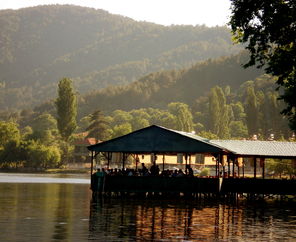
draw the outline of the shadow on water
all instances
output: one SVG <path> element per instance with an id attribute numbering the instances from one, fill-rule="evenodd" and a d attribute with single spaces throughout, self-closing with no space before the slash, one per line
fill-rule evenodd
<path id="1" fill-rule="evenodd" d="M 237 240 L 268 241 L 276 240 L 296 239 L 296 214 L 294 204 L 281 204 L 266 202 L 258 202 L 252 203 L 244 201 L 239 201 L 225 204 L 216 202 L 187 200 L 130 199 L 123 198 L 119 199 L 109 198 L 100 198 L 95 202 L 91 202 L 90 206 L 89 233 L 89 240 L 110 240 L 114 241 L 131 240 L 166 241 L 177 240 L 181 241 L 186 240 L 190 241 Z"/>

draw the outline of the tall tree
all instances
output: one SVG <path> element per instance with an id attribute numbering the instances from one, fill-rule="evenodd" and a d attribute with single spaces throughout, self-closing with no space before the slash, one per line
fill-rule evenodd
<path id="1" fill-rule="evenodd" d="M 256 134 L 258 131 L 258 108 L 256 95 L 253 86 L 252 88 L 251 86 L 246 89 L 247 93 L 245 105 L 246 119 L 246 121 L 248 129 L 250 135 Z"/>
<path id="2" fill-rule="evenodd" d="M 189 132 L 193 131 L 193 117 L 189 107 L 187 104 L 178 102 L 173 102 L 175 103 L 170 103 L 168 106 L 170 113 L 171 113 L 176 116 L 177 129 L 180 130 L 184 131 Z"/>
<path id="3" fill-rule="evenodd" d="M 226 98 L 224 94 L 223 89 L 220 87 L 217 86 L 215 87 L 218 98 L 219 104 L 219 123 L 218 136 L 223 139 L 229 138 L 230 136 L 229 128 L 230 118 L 231 107 L 226 104 Z"/>
<path id="4" fill-rule="evenodd" d="M 89 131 L 88 137 L 92 137 L 97 139 L 95 140 L 99 140 L 103 141 L 109 138 L 110 136 L 108 129 L 109 129 L 108 124 L 102 112 L 103 111 L 97 110 L 90 115 L 90 119 L 91 123 L 90 124 L 86 129 L 88 131 Z"/>
<path id="5" fill-rule="evenodd" d="M 212 88 L 210 93 L 209 100 L 209 128 L 211 132 L 217 135 L 219 130 L 219 117 L 220 113 L 219 106 L 219 101 L 217 93 L 215 88 Z"/>
<path id="6" fill-rule="evenodd" d="M 210 93 L 209 100 L 209 112 L 210 118 L 209 116 L 210 124 L 210 131 L 217 135 L 220 138 L 229 138 L 230 135 L 229 130 L 230 116 L 231 108 L 226 103 L 226 99 L 223 91 L 221 87 L 215 86 L 216 87 L 212 88 Z"/>
<path id="7" fill-rule="evenodd" d="M 232 103 L 230 104 L 233 112 L 234 120 L 239 121 L 245 121 L 245 116 L 246 116 L 243 105 L 241 102 L 235 102 L 237 103 Z"/>
<path id="8" fill-rule="evenodd" d="M 265 68 L 266 72 L 276 77 L 279 88 L 283 89 L 283 93 L 280 97 L 286 103 L 286 107 L 283 109 L 282 113 L 288 116 L 290 122 L 290 126 L 292 130 L 296 131 L 296 100 L 295 96 L 296 90 L 296 6 L 296 0 L 259 0 L 231 0 L 232 4 L 232 14 L 230 22 L 231 28 L 236 40 L 241 43 L 247 43 L 246 48 L 250 53 L 250 60 L 244 67 L 256 65 L 260 68 Z"/>
<path id="9" fill-rule="evenodd" d="M 76 128 L 77 124 L 76 125 L 77 107 L 76 95 L 73 88 L 71 79 L 66 78 L 62 78 L 64 79 L 61 79 L 58 85 L 58 97 L 55 102 L 56 107 L 57 111 L 57 123 L 58 129 L 62 137 L 65 141 L 68 141 L 70 137 Z"/>

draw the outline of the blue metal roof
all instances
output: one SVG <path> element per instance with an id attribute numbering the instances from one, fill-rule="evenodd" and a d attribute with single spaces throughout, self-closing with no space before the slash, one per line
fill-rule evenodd
<path id="1" fill-rule="evenodd" d="M 196 135 L 184 132 L 169 129 L 159 126 L 153 125 L 136 131 L 135 131 L 123 136 L 90 146 L 88 146 L 89 151 L 104 152 L 113 152 L 136 153 L 217 153 L 225 150 L 218 145 L 211 143 L 206 139 Z"/>

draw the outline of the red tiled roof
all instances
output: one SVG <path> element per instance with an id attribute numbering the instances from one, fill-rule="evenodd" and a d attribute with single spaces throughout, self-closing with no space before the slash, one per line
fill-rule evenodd
<path id="1" fill-rule="evenodd" d="M 84 139 L 78 139 L 73 142 L 74 145 L 84 145 L 86 146 L 96 144 L 97 142 L 95 138 L 86 138 Z"/>

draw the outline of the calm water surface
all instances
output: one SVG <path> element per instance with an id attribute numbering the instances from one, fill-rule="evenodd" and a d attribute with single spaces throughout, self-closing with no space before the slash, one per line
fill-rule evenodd
<path id="1" fill-rule="evenodd" d="M 227 204 L 179 200 L 165 200 L 113 199 L 104 199 L 92 203 L 88 177 L 72 176 L 26 175 L 6 174 L 0 173 L 0 241 L 86 241 L 90 240 L 99 241 L 296 241 L 296 215 L 295 204 L 279 203 L 247 203 L 243 201 L 235 204 Z"/>

